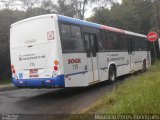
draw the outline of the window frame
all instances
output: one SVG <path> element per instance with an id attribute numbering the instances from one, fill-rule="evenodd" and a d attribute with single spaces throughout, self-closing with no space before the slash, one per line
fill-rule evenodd
<path id="1" fill-rule="evenodd" d="M 102 35 L 102 34 L 107 33 L 105 34 L 111 33 L 111 34 L 115 34 L 117 38 L 117 43 L 119 48 L 115 50 L 109 48 L 109 49 L 105 48 L 101 48 L 99 45 L 99 42 L 98 45 L 99 49 L 100 47 L 99 51 L 102 52 L 122 52 L 121 47 L 121 45 L 119 41 L 120 41 L 119 36 L 120 33 L 110 31 L 106 30 L 100 30 L 100 38 L 101 40 L 97 41 L 102 43 L 104 40 L 104 36 L 107 38 L 108 39 L 106 36 L 106 35 L 103 35 L 103 38 Z M 128 50 L 124 50 L 127 51 L 128 53 Z M 112 37 L 112 39 L 113 39 L 113 38 Z M 119 43 L 118 44 L 118 42 L 119 42 Z"/>
<path id="2" fill-rule="evenodd" d="M 145 38 L 137 36 L 132 36 L 134 37 L 133 40 L 134 42 L 132 43 L 134 43 L 133 51 L 143 51 L 147 51 L 147 47 L 146 49 L 147 46 Z M 135 44 L 137 40 L 138 41 L 139 40 L 142 41 L 143 44 L 139 44 L 138 48 L 140 45 L 141 50 L 139 48 L 138 50 L 136 45 L 138 44 Z"/>
<path id="3" fill-rule="evenodd" d="M 129 42 L 126 37 L 126 34 L 120 33 L 118 33 L 119 40 L 120 44 L 120 51 L 123 52 L 128 52 L 129 48 L 128 43 Z M 124 49 L 122 46 L 122 41 L 125 41 L 127 46 L 127 49 Z M 121 38 L 121 36 L 122 36 L 122 37 Z"/>
<path id="4" fill-rule="evenodd" d="M 62 53 L 86 53 L 85 46 L 84 45 L 84 41 L 82 31 L 82 29 L 80 25 L 70 23 L 66 22 L 62 22 L 60 21 L 58 22 L 59 32 L 61 45 L 62 51 Z M 64 50 L 63 48 L 64 44 L 62 40 L 61 26 L 62 24 L 67 25 L 69 25 L 70 27 L 71 36 L 72 38 L 71 26 L 75 26 L 79 27 L 80 28 L 81 38 L 82 42 L 83 50 Z M 73 38 L 74 38 L 74 37 L 73 36 Z"/>

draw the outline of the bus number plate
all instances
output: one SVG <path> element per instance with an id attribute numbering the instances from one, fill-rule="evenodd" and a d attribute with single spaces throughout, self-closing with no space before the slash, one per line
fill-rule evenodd
<path id="1" fill-rule="evenodd" d="M 33 74 L 31 75 L 36 74 L 38 73 L 38 69 L 30 69 L 29 72 L 29 74 Z"/>

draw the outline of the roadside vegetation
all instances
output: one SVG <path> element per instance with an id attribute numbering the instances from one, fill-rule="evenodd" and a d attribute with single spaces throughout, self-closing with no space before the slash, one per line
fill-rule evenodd
<path id="1" fill-rule="evenodd" d="M 0 85 L 9 84 L 11 84 L 12 80 L 10 79 L 2 79 L 4 78 L 0 79 Z"/>
<path id="2" fill-rule="evenodd" d="M 159 105 L 160 99 L 160 61 L 157 61 L 151 68 L 144 73 L 140 73 L 138 76 L 133 75 L 127 79 L 124 83 L 118 86 L 116 86 L 112 92 L 108 94 L 98 101 L 96 103 L 85 110 L 82 111 L 83 114 L 159 114 L 160 112 L 160 103 Z M 71 117 L 71 119 L 78 119 L 75 117 Z"/>

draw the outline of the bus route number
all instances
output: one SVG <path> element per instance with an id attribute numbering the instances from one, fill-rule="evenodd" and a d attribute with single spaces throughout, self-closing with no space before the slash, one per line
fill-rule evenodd
<path id="1" fill-rule="evenodd" d="M 74 64 L 73 67 L 73 69 L 78 69 L 78 64 Z"/>

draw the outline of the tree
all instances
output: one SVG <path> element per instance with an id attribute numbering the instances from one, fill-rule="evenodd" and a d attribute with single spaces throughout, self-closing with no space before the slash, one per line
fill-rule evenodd
<path id="1" fill-rule="evenodd" d="M 57 6 L 55 2 L 51 0 L 43 0 L 41 3 L 41 8 L 45 10 L 47 14 L 48 13 L 57 13 Z"/>
<path id="2" fill-rule="evenodd" d="M 89 2 L 89 0 L 68 0 L 71 5 L 72 5 L 74 9 L 76 14 L 75 17 L 83 20 L 84 19 L 84 15 L 86 10 L 86 6 Z"/>
<path id="3" fill-rule="evenodd" d="M 27 18 L 35 16 L 42 15 L 50 13 L 49 11 L 42 9 L 44 8 L 38 7 L 34 7 L 36 8 L 28 9 L 26 13 L 25 11 L 25 15 L 24 18 Z"/>
<path id="4" fill-rule="evenodd" d="M 86 10 L 86 6 L 89 2 L 89 0 L 58 0 L 57 11 L 57 13 L 67 16 L 73 17 L 81 19 L 84 19 L 84 15 Z"/>
<path id="5" fill-rule="evenodd" d="M 17 0 L 18 3 L 18 1 L 21 2 L 21 8 L 22 6 L 23 10 L 27 10 L 26 11 L 33 8 L 34 7 L 36 7 L 40 5 L 41 4 L 41 0 Z"/>
<path id="6" fill-rule="evenodd" d="M 57 8 L 57 13 L 60 14 L 71 17 L 74 17 L 76 13 L 75 9 L 74 8 L 73 4 L 69 3 L 68 0 L 58 0 L 58 4 L 56 10 Z"/>
<path id="7" fill-rule="evenodd" d="M 154 12 L 153 14 L 154 9 L 153 6 L 152 1 L 148 0 L 133 0 L 127 1 L 129 0 L 123 0 L 121 4 L 113 2 L 111 8 L 97 7 L 99 8 L 94 9 L 94 15 L 88 20 L 92 21 L 107 25 L 119 28 L 125 29 L 131 31 L 138 32 L 143 34 L 147 34 L 150 29 L 153 28 L 154 24 L 153 24 L 155 20 L 154 19 Z M 104 19 L 101 19 L 102 18 Z"/>
<path id="8" fill-rule="evenodd" d="M 95 6 L 96 9 L 98 9 L 102 8 L 100 9 L 105 8 L 109 8 L 109 6 L 110 6 L 114 3 L 115 3 L 116 0 L 91 0 L 91 1 Z"/>
<path id="9" fill-rule="evenodd" d="M 10 69 L 10 58 L 9 41 L 10 25 L 15 22 L 24 18 L 24 12 L 16 10 L 12 11 L 14 10 L 5 9 L 4 10 L 0 10 L 0 19 L 1 17 L 0 22 L 0 66 L 1 64 L 0 71 L 0 78 L 4 78 L 5 77 L 6 79 L 10 77 L 11 74 Z"/>

